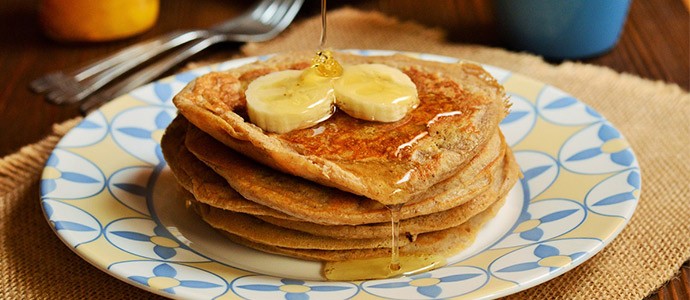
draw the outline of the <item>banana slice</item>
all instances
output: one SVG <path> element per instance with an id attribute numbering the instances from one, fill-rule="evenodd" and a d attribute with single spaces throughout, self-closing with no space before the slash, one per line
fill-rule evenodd
<path id="1" fill-rule="evenodd" d="M 411 110 L 417 107 L 419 103 L 416 86 L 407 75 L 395 68 L 380 64 L 361 64 L 359 65 L 345 66 L 341 77 L 335 80 L 334 85 L 337 106 L 352 117 L 370 121 L 391 122 L 400 120 Z"/>
<path id="2" fill-rule="evenodd" d="M 313 68 L 304 71 L 290 70 L 270 73 L 256 79 L 250 83 L 245 93 L 250 121 L 264 130 L 277 133 L 283 133 L 298 129 L 307 128 L 330 117 L 334 111 L 334 94 L 330 78 L 319 76 Z"/>

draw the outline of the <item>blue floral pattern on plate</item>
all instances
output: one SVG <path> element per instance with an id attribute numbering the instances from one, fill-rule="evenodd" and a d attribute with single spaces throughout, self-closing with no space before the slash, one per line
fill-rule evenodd
<path id="1" fill-rule="evenodd" d="M 148 190 L 147 186 L 154 169 L 148 166 L 142 167 L 136 167 L 124 168 L 112 174 L 108 180 L 108 189 L 115 199 L 133 210 L 145 215 L 150 215 L 148 210 L 146 198 L 147 196 Z"/>
<path id="2" fill-rule="evenodd" d="M 90 114 L 86 117 L 80 123 L 61 139 L 60 143 L 64 147 L 84 147 L 93 145 L 106 137 L 109 129 L 109 125 L 107 120 L 101 111 L 97 111 Z"/>
<path id="3" fill-rule="evenodd" d="M 531 103 L 523 97 L 516 94 L 509 94 L 512 105 L 509 113 L 501 122 L 500 127 L 505 136 L 507 144 L 512 147 L 517 144 L 531 132 L 537 118 L 535 109 L 532 103 Z"/>
<path id="4" fill-rule="evenodd" d="M 357 282 L 327 282 L 291 275 L 302 269 L 312 270 L 304 277 L 320 278 L 316 266 L 303 261 L 270 255 L 233 244 L 216 233 L 184 207 L 184 196 L 175 193 L 174 182 L 162 156 L 159 143 L 162 132 L 177 113 L 172 103 L 172 96 L 197 76 L 212 71 L 228 70 L 256 60 L 266 60 L 270 55 L 229 61 L 175 75 L 141 87 L 115 100 L 88 116 L 60 142 L 48 160 L 40 182 L 42 206 L 47 219 L 59 237 L 93 264 L 134 285 L 171 298 L 190 299 L 244 298 L 249 299 L 436 299 L 440 298 L 479 299 L 507 295 L 557 276 L 589 258 L 610 242 L 632 216 L 641 190 L 640 170 L 632 150 L 616 128 L 590 107 L 559 89 L 497 67 L 485 66 L 505 86 L 514 103 L 511 112 L 501 125 L 524 175 L 511 193 L 499 215 L 505 210 L 510 218 L 491 220 L 500 228 L 484 247 L 450 258 L 447 266 L 412 276 Z M 404 55 L 452 64 L 458 62 L 457 58 L 405 52 Z M 373 50 L 346 50 L 358 55 L 389 55 L 401 52 Z M 254 264 L 265 264 L 266 273 L 253 271 Z"/>
<path id="5" fill-rule="evenodd" d="M 617 129 L 607 122 L 603 122 L 588 127 L 577 133 L 564 143 L 559 154 L 560 163 L 567 169 L 571 171 L 587 174 L 599 174 L 619 171 L 636 166 L 636 161 L 630 146 Z"/>
<path id="6" fill-rule="evenodd" d="M 589 210 L 602 215 L 615 216 L 625 218 L 630 215 L 635 208 L 641 192 L 641 177 L 638 169 L 631 169 L 615 175 L 601 182 L 591 190 L 585 198 L 585 202 Z"/>
<path id="7" fill-rule="evenodd" d="M 55 231 L 62 235 L 65 240 L 71 245 L 75 247 L 94 240 L 100 236 L 102 227 L 98 220 L 85 211 L 68 204 L 49 199 L 43 199 L 43 209 L 47 218 Z"/>
<path id="8" fill-rule="evenodd" d="M 405 299 L 442 299 L 464 295 L 472 292 L 484 286 L 488 281 L 489 277 L 485 270 L 474 267 L 448 267 L 407 277 L 403 277 L 391 279 L 367 281 L 362 284 L 363 289 L 369 293 L 382 297 L 388 298 Z"/>
<path id="9" fill-rule="evenodd" d="M 600 245 L 601 241 L 594 239 L 564 239 L 545 242 L 530 246 L 518 249 L 500 257 L 490 264 L 489 269 L 492 275 L 498 278 L 508 281 L 518 283 L 524 281 L 524 278 L 537 278 L 547 276 L 568 266 L 575 264 L 578 260 L 582 260 L 583 256 L 589 252 L 581 250 L 584 248 L 594 248 Z"/>
<path id="10" fill-rule="evenodd" d="M 582 204 L 572 200 L 564 199 L 547 199 L 531 203 L 526 211 L 523 212 L 518 220 L 517 225 L 509 236 L 505 237 L 496 247 L 512 247 L 525 245 L 552 239 L 571 231 L 579 226 L 586 217 L 586 211 Z"/>
<path id="11" fill-rule="evenodd" d="M 111 127 L 112 136 L 115 141 L 120 147 L 134 156 L 152 165 L 157 165 L 163 162 L 164 160 L 160 147 L 160 139 L 164 131 L 175 116 L 175 110 L 171 108 L 146 107 L 127 109 L 113 119 Z M 152 114 L 155 117 L 151 118 Z"/>
<path id="12" fill-rule="evenodd" d="M 101 170 L 92 162 L 76 154 L 60 149 L 55 149 L 47 161 L 46 166 L 43 172 L 41 182 L 41 197 L 48 197 L 54 199 L 79 199 L 89 197 L 98 193 L 104 188 L 105 182 L 105 178 Z"/>
<path id="13" fill-rule="evenodd" d="M 577 99 L 561 90 L 551 86 L 545 86 L 538 97 L 537 102 L 537 107 L 540 114 L 544 119 L 550 122 L 567 126 L 584 125 L 592 124 L 598 122 L 602 119 L 601 115 L 590 107 Z"/>
<path id="14" fill-rule="evenodd" d="M 212 299 L 223 294 L 227 289 L 227 283 L 220 277 L 210 272 L 200 269 L 178 264 L 166 262 L 148 261 L 126 261 L 109 266 L 109 270 L 115 273 L 123 274 L 127 280 L 146 287 L 150 290 L 169 296 L 178 296 L 186 298 L 208 299 Z"/>
<path id="15" fill-rule="evenodd" d="M 536 197 L 548 189 L 557 179 L 560 173 L 558 162 L 546 153 L 533 151 L 516 151 L 514 154 L 520 166 L 523 176 L 520 182 L 524 187 L 524 190 L 527 195 L 526 199 L 531 199 Z"/>
<path id="16" fill-rule="evenodd" d="M 124 251 L 143 257 L 159 260 L 184 262 L 193 261 L 207 261 L 207 259 L 199 256 L 173 237 L 168 230 L 150 219 L 146 218 L 129 218 L 115 221 L 109 224 L 105 229 L 105 235 L 110 243 Z"/>
<path id="17" fill-rule="evenodd" d="M 350 298 L 359 292 L 359 288 L 354 284 L 343 282 L 330 282 L 308 281 L 293 279 L 283 279 L 267 276 L 248 276 L 239 278 L 232 283 L 232 289 L 238 295 L 247 299 L 282 299 L 286 300 L 319 299 L 324 299 L 326 298 L 336 300 Z"/>

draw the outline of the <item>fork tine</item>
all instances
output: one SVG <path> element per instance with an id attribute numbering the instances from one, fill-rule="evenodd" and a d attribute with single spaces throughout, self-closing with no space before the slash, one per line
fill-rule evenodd
<path id="1" fill-rule="evenodd" d="M 282 16 L 275 21 L 273 30 L 271 30 L 271 34 L 275 35 L 283 31 L 292 21 L 295 17 L 299 11 L 304 1 L 305 0 L 287 0 L 285 4 L 287 11 L 281 15 Z"/>
<path id="2" fill-rule="evenodd" d="M 258 19 L 261 15 L 265 13 L 266 9 L 272 5 L 276 2 L 281 0 L 262 0 L 251 7 L 246 11 L 240 15 L 236 17 L 226 21 L 216 24 L 210 28 L 213 31 L 229 31 L 239 26 L 244 22 L 249 19 Z"/>
<path id="3" fill-rule="evenodd" d="M 261 2 L 254 9 L 250 11 L 250 16 L 255 19 L 261 19 L 262 16 L 271 11 L 276 4 L 276 2 L 278 2 L 281 0 L 265 0 Z"/>
<path id="4" fill-rule="evenodd" d="M 239 18 L 230 22 L 222 23 L 212 28 L 215 33 L 228 33 L 234 36 L 236 41 L 248 42 L 251 41 L 261 41 L 269 39 L 281 32 L 291 23 L 303 4 L 304 0 L 264 0 L 259 7 L 265 10 L 259 13 L 259 9 L 254 12 Z"/>
<path id="5" fill-rule="evenodd" d="M 270 16 L 265 16 L 261 20 L 262 23 L 272 25 L 279 23 L 280 20 L 284 18 L 286 13 L 289 9 L 291 5 L 293 5 L 294 0 L 283 0 L 278 3 Z"/>
<path id="6" fill-rule="evenodd" d="M 58 80 L 62 76 L 62 72 L 53 72 L 45 75 L 30 82 L 30 87 L 34 92 L 38 93 L 42 93 L 48 90 L 52 86 L 54 81 Z"/>
<path id="7" fill-rule="evenodd" d="M 279 13 L 280 6 L 281 6 L 283 1 L 281 0 L 276 0 L 265 10 L 263 14 L 262 14 L 255 19 L 259 20 L 262 23 L 268 23 L 269 20 Z"/>
<path id="8" fill-rule="evenodd" d="M 288 27 L 299 11 L 304 1 L 305 0 L 278 0 L 275 2 L 280 2 L 276 9 L 271 9 L 271 14 L 270 23 L 265 23 L 256 19 L 245 20 L 240 28 L 244 29 L 234 32 L 227 32 L 225 33 L 232 36 L 232 40 L 244 42 L 258 42 L 267 40 L 273 38 Z"/>

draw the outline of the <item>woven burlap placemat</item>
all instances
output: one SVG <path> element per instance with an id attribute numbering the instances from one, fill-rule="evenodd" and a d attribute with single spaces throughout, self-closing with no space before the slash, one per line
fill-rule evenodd
<path id="1" fill-rule="evenodd" d="M 560 88 L 582 100 L 607 117 L 626 137 L 634 149 L 642 169 L 643 191 L 637 210 L 629 224 L 611 244 L 594 257 L 575 269 L 536 287 L 517 294 L 510 298 L 539 299 L 641 299 L 672 278 L 684 261 L 690 258 L 690 166 L 690 120 L 690 95 L 676 85 L 646 80 L 631 75 L 619 74 L 607 68 L 575 63 L 551 65 L 534 56 L 478 46 L 446 44 L 442 30 L 426 28 L 412 23 L 402 23 L 376 13 L 367 13 L 346 8 L 331 12 L 329 17 L 328 47 L 337 48 L 380 49 L 405 50 L 446 55 L 493 65 L 535 78 Z M 78 118 L 55 126 L 52 135 L 0 160 L 0 299 L 42 299 L 104 299 L 152 298 L 159 297 L 119 281 L 90 265 L 68 249 L 54 234 L 42 214 L 39 203 L 37 182 L 46 159 L 61 136 L 79 122 Z M 316 49 L 319 36 L 319 20 L 314 18 L 295 25 L 277 39 L 266 43 L 245 45 L 242 50 L 246 56 L 300 49 Z"/>

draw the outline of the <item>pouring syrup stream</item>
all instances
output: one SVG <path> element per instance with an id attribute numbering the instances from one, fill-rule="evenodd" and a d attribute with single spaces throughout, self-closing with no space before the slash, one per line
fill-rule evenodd
<path id="1" fill-rule="evenodd" d="M 326 10 L 326 4 L 327 0 L 321 0 L 321 27 L 320 44 L 319 49 L 322 50 L 325 48 L 326 42 L 327 23 Z"/>

